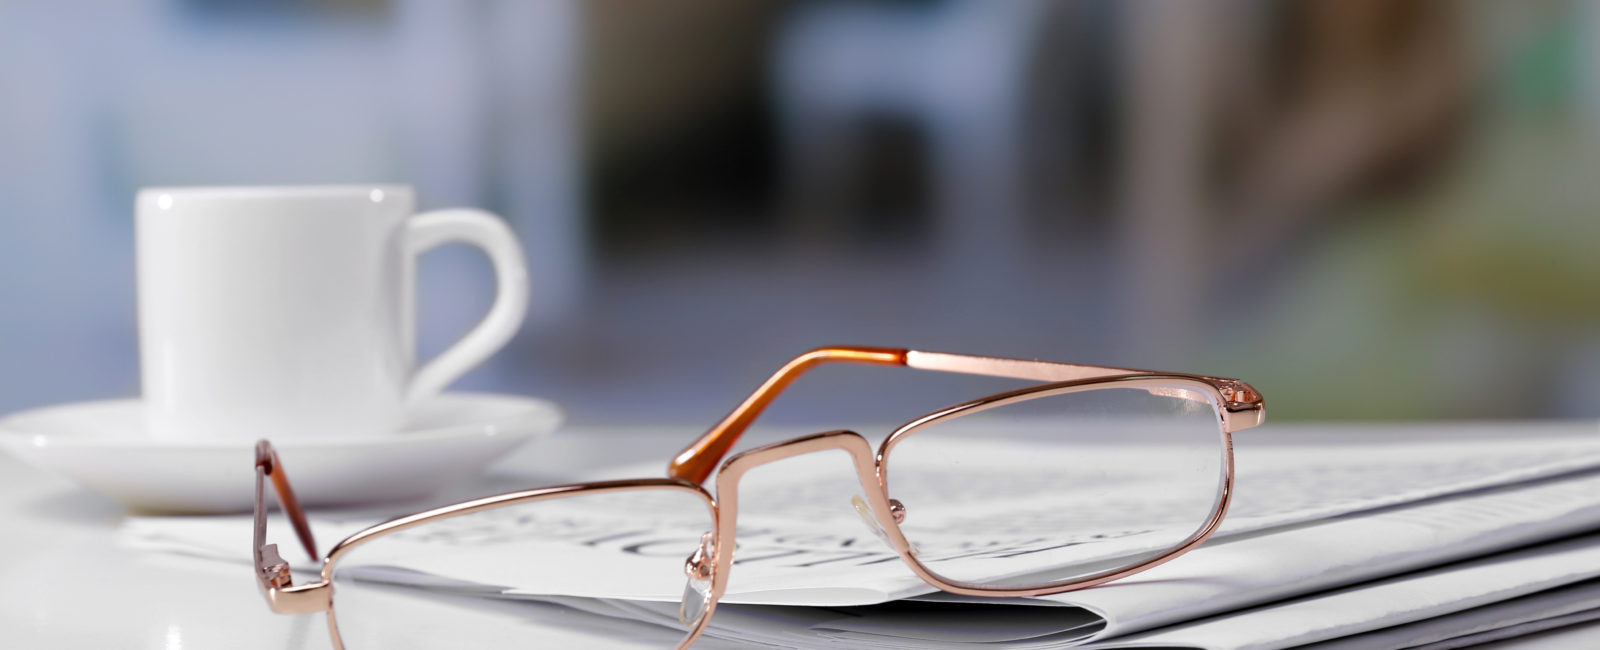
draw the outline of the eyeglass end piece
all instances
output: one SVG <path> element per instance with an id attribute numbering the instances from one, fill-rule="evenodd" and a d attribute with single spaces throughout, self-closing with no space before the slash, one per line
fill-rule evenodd
<path id="1" fill-rule="evenodd" d="M 1217 388 L 1223 399 L 1222 406 L 1224 417 L 1230 429 L 1236 431 L 1260 426 L 1265 420 L 1264 400 L 1260 392 L 1244 382 L 1232 379 L 1217 379 Z"/>

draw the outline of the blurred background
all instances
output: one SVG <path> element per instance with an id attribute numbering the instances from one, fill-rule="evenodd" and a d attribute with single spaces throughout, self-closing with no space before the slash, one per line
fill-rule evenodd
<path id="1" fill-rule="evenodd" d="M 792 355 L 822 344 L 882 345 L 1242 376 L 1268 395 L 1273 420 L 1600 416 L 1600 20 L 1600 3 L 1568 1 L 1521 2 L 973 0 L 882 0 L 869 2 L 297 0 L 0 0 L 0 411 L 138 393 L 132 195 L 146 185 L 409 182 L 425 208 L 478 205 L 508 217 L 525 245 L 534 275 L 531 318 L 513 346 L 456 387 L 547 396 L 565 404 L 575 425 L 710 424 Z M 774 412 L 779 421 L 846 415 L 899 420 L 967 389 L 889 369 L 824 369 Z M 492 299 L 488 264 L 469 248 L 430 253 L 421 266 L 421 347 L 425 356 L 441 349 L 478 320 Z"/>

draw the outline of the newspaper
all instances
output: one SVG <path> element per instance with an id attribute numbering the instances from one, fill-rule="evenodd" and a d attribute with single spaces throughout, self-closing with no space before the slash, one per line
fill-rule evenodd
<path id="1" fill-rule="evenodd" d="M 907 569 L 842 502 L 849 498 L 813 487 L 827 481 L 850 488 L 851 475 L 828 476 L 824 465 L 801 463 L 763 467 L 761 481 L 741 496 L 740 538 L 732 580 L 706 635 L 738 645 L 889 647 L 943 647 L 1001 643 L 1018 647 L 1131 643 L 1198 647 L 1277 647 L 1374 632 L 1510 598 L 1523 598 L 1595 577 L 1582 569 L 1600 562 L 1526 559 L 1547 571 L 1507 570 L 1489 594 L 1473 601 L 1447 577 L 1391 585 L 1374 582 L 1600 528 L 1600 434 L 1584 430 L 1577 435 L 1393 441 L 1308 442 L 1288 435 L 1283 445 L 1261 437 L 1237 446 L 1237 498 L 1218 536 L 1180 560 L 1099 588 L 1035 599 L 970 599 L 936 592 Z M 545 569 L 533 583 L 508 575 L 504 563 L 457 562 L 428 567 L 430 577 L 460 584 L 494 585 L 484 593 L 504 598 L 582 598 L 611 615 L 670 623 L 682 591 L 595 591 L 612 582 L 574 579 L 565 583 Z M 248 518 L 129 518 L 121 536 L 128 545 L 234 560 L 245 559 Z M 563 557 L 572 566 L 605 565 L 626 574 L 631 557 L 617 544 L 573 545 L 574 538 L 531 540 L 524 534 L 518 542 L 549 545 L 534 557 Z M 365 517 L 315 517 L 312 524 L 322 539 L 337 538 L 375 522 Z M 1103 444 L 1087 451 L 1109 467 L 1130 467 L 1129 456 L 1149 457 L 1150 449 Z M 1102 544 L 1081 544 L 1077 560 L 1139 551 L 1138 535 Z M 960 450 L 978 471 L 1005 471 L 1019 456 Z M 984 516 L 997 520 L 1027 516 L 1027 504 L 992 504 Z M 1400 589 L 1415 608 L 1394 608 L 1384 589 Z M 1309 620 L 1334 610 L 1347 613 L 1341 623 L 1310 625 Z M 1486 632 L 1538 624 L 1512 616 Z M 664 539 L 684 536 L 663 520 L 652 523 Z M 1018 539 L 995 539 L 992 548 L 1016 550 Z M 766 494 L 772 507 L 746 512 Z M 1476 576 L 1493 568 L 1486 565 L 1460 569 Z M 1336 597 L 1338 604 L 1319 608 L 1317 599 Z M 590 533 L 617 522 L 591 522 Z M 637 544 L 649 536 L 642 532 L 627 538 Z M 1564 548 L 1549 558 L 1583 552 Z M 518 584 L 539 584 L 537 591 L 516 588 Z M 638 530 L 641 518 L 625 522 Z"/>
<path id="2" fill-rule="evenodd" d="M 1212 620 L 1177 625 L 1100 644 L 1093 647 L 1183 647 L 1231 649 L 1274 648 L 1340 638 L 1393 626 L 1398 622 L 1412 623 L 1570 585 L 1600 576 L 1600 536 L 1590 536 L 1466 562 L 1252 610 Z M 1587 609 L 1593 609 L 1592 593 L 1577 603 Z M 1397 629 L 1383 636 L 1399 636 Z M 1452 632 L 1447 628 L 1435 632 Z"/>
<path id="3" fill-rule="evenodd" d="M 1583 582 L 1439 616 L 1414 623 L 1341 638 L 1311 646 L 1323 650 L 1358 650 L 1377 647 L 1397 647 L 1436 650 L 1467 647 L 1582 623 L 1600 620 L 1600 581 L 1589 580 Z"/>
<path id="4" fill-rule="evenodd" d="M 925 599 L 932 604 L 964 604 L 957 619 L 948 607 L 888 612 L 864 607 L 822 613 L 798 607 L 722 607 L 712 621 L 710 634 L 721 638 L 803 648 L 823 641 L 857 647 L 960 647 L 969 643 L 1007 643 L 1009 647 L 1049 647 L 1109 638 L 1138 645 L 1153 637 L 1159 646 L 1211 648 L 1278 647 L 1301 644 L 1418 620 L 1478 604 L 1460 584 L 1440 582 L 1371 586 L 1371 581 L 1600 527 L 1600 474 L 1584 476 L 1486 492 L 1464 497 L 1335 520 L 1200 548 L 1184 558 L 1120 582 L 1081 592 L 994 604 L 994 599 L 964 598 L 942 594 Z M 1568 558 L 1570 562 L 1546 561 L 1538 575 L 1519 564 L 1488 563 L 1459 570 L 1455 575 L 1497 598 L 1532 593 L 1549 586 L 1579 582 L 1600 574 L 1600 540 L 1588 539 L 1580 549 L 1540 557 Z M 1318 596 L 1312 605 L 1253 607 L 1346 586 L 1339 596 Z M 1225 613 L 1233 614 L 1190 630 L 1180 623 Z M 1486 567 L 1508 569 L 1479 580 Z M 1159 636 L 1127 635 L 1161 627 Z M 940 626 L 907 623 L 918 619 L 942 621 Z M 1414 604 L 1411 610 L 1390 609 L 1398 601 Z M 763 630 L 767 638 L 752 637 L 754 628 Z M 1420 608 L 1430 592 L 1436 602 Z M 745 622 L 765 621 L 755 628 Z"/>

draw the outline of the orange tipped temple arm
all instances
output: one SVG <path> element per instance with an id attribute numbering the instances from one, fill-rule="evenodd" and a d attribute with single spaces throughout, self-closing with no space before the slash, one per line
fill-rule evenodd
<path id="1" fill-rule="evenodd" d="M 696 483 L 702 483 L 711 475 L 720 461 L 769 404 L 795 379 L 808 370 L 821 364 L 838 362 L 898 366 L 905 365 L 907 351 L 902 349 L 863 347 L 832 347 L 812 350 L 797 357 L 786 364 L 726 417 L 673 458 L 668 469 L 668 476 Z"/>
<path id="2" fill-rule="evenodd" d="M 667 468 L 670 477 L 697 483 L 705 481 L 739 438 L 777 396 L 802 373 L 818 365 L 835 362 L 899 366 L 931 371 L 991 376 L 1047 382 L 1075 381 L 1152 374 L 1174 374 L 1135 369 L 873 347 L 832 347 L 813 350 L 792 359 L 719 423 L 675 456 Z M 1229 410 L 1250 411 L 1251 416 L 1229 421 L 1236 429 L 1248 428 L 1260 423 L 1260 396 L 1249 386 L 1236 380 L 1194 376 L 1221 385 Z M 1196 392 L 1179 389 L 1150 389 L 1175 392 L 1174 397 L 1206 401 L 1210 398 Z"/>
<path id="3" fill-rule="evenodd" d="M 289 519 L 309 557 L 318 558 L 309 524 L 275 450 L 267 440 L 260 440 L 256 448 L 256 470 L 257 476 L 255 502 L 254 556 L 259 575 L 263 581 L 275 587 L 286 587 L 291 583 L 288 565 L 277 552 L 277 545 L 265 543 L 267 512 L 264 495 L 265 479 L 270 478 L 278 498 L 278 502 Z"/>

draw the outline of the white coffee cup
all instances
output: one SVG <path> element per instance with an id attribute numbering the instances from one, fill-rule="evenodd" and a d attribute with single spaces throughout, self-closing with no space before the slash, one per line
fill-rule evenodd
<path id="1" fill-rule="evenodd" d="M 527 308 L 527 273 L 520 246 L 503 220 L 480 210 L 454 209 L 415 214 L 413 189 L 396 185 L 149 188 L 136 198 L 138 295 L 142 376 L 148 428 L 154 436 L 174 438 L 241 438 L 371 434 L 403 428 L 407 403 L 433 395 L 503 346 L 519 328 Z M 463 338 L 427 364 L 415 369 L 415 260 L 421 252 L 453 240 L 478 245 L 488 254 L 495 271 L 498 296 L 484 319 Z"/>

